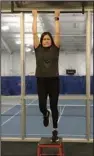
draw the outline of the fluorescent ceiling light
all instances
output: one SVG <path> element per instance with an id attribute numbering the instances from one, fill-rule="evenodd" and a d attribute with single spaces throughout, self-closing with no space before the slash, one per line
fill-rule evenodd
<path id="1" fill-rule="evenodd" d="M 25 34 L 24 37 L 24 39 L 28 38 L 32 38 L 33 40 L 33 34 Z M 16 34 L 15 37 L 20 37 L 20 34 Z M 38 33 L 38 37 L 40 38 L 41 36 L 42 35 Z"/>
<path id="2" fill-rule="evenodd" d="M 20 34 L 16 34 L 15 37 L 20 37 Z"/>
<path id="3" fill-rule="evenodd" d="M 25 34 L 24 38 L 33 38 L 33 34 Z"/>
<path id="4" fill-rule="evenodd" d="M 24 37 L 24 41 L 26 45 L 31 46 L 29 45 L 33 45 L 33 35 L 31 34 L 26 34 Z M 21 44 L 21 40 L 17 40 L 16 43 L 17 44 Z M 15 36 L 20 38 L 20 34 L 18 34 Z M 38 34 L 39 39 L 41 35 L 42 34 Z"/>
<path id="5" fill-rule="evenodd" d="M 39 39 L 41 36 L 41 34 L 38 34 Z"/>
<path id="6" fill-rule="evenodd" d="M 33 49 L 32 53 L 36 52 L 34 51 Z"/>
<path id="7" fill-rule="evenodd" d="M 25 22 L 29 21 L 30 22 L 34 21 L 33 20 L 32 14 L 25 14 Z"/>
<path id="8" fill-rule="evenodd" d="M 16 22 L 20 23 L 20 16 L 9 16 L 7 17 L 3 17 L 4 19 L 4 21 L 12 22 L 16 23 Z"/>
<path id="9" fill-rule="evenodd" d="M 14 22 L 16 23 L 12 22 L 14 23 L 9 23 L 10 26 L 16 27 L 20 27 L 20 23 Z"/>
<path id="10" fill-rule="evenodd" d="M 29 45 L 31 44 L 26 44 L 27 47 L 31 46 Z"/>
<path id="11" fill-rule="evenodd" d="M 33 35 L 31 34 L 25 34 L 24 36 L 24 40 L 26 38 L 33 38 Z M 15 37 L 20 37 L 20 34 L 16 34 Z"/>
<path id="12" fill-rule="evenodd" d="M 30 48 L 26 48 L 26 52 L 30 52 L 32 50 Z"/>
<path id="13" fill-rule="evenodd" d="M 21 44 L 21 41 L 16 41 L 16 44 Z"/>
<path id="14" fill-rule="evenodd" d="M 29 22 L 27 21 L 32 22 L 33 21 L 33 17 L 32 14 L 25 14 L 25 22 Z M 37 17 L 37 22 L 40 22 L 40 19 L 38 14 Z"/>
<path id="15" fill-rule="evenodd" d="M 31 38 L 32 39 L 27 39 L 25 40 L 25 44 L 28 44 L 33 45 L 33 39 Z"/>
<path id="16" fill-rule="evenodd" d="M 33 45 L 33 42 L 32 37 L 31 39 L 27 39 L 25 40 L 25 44 L 30 45 L 28 46 Z M 21 42 L 22 41 L 18 40 L 17 39 L 16 44 L 21 44 Z"/>
<path id="17" fill-rule="evenodd" d="M 9 26 L 3 26 L 0 28 L 4 31 L 5 31 L 9 30 Z"/>

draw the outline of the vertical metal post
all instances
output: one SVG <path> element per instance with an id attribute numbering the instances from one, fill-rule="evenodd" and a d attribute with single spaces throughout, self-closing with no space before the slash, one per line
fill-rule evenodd
<path id="1" fill-rule="evenodd" d="M 86 15 L 87 15 L 86 20 L 86 94 L 87 98 L 86 107 L 86 135 L 88 141 L 90 138 L 90 64 L 91 50 L 91 13 L 89 10 Z"/>
<path id="2" fill-rule="evenodd" d="M 24 44 L 24 15 L 22 12 L 20 15 L 20 33 L 21 45 L 20 49 L 21 47 L 20 51 L 21 50 L 20 52 L 21 56 L 20 54 L 21 60 L 21 134 L 23 140 L 26 134 L 26 114 L 25 101 L 25 97 L 24 99 L 25 95 L 25 59 Z"/>
<path id="3" fill-rule="evenodd" d="M 1 65 L 0 67 L 0 156 L 1 154 Z M 1 64 L 1 36 L 0 38 L 0 66 Z M 0 37 L 1 35 L 1 15 L 0 17 Z M 0 6 L 0 11 L 1 9 L 1 4 Z"/>

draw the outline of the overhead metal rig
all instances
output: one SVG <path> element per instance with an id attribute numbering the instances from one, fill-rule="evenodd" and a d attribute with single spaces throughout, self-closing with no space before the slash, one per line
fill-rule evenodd
<path id="1" fill-rule="evenodd" d="M 84 14 L 89 8 L 92 12 L 93 10 L 94 2 L 92 1 L 79 1 L 81 2 L 77 1 L 75 2 L 71 1 L 73 2 L 59 1 L 54 1 L 44 2 L 40 1 L 42 2 L 36 1 L 35 2 L 29 1 L 12 1 L 10 2 L 1 2 L 1 13 L 20 13 L 22 12 L 27 13 L 31 13 L 32 11 L 32 9 L 37 9 L 39 13 L 53 13 L 55 9 L 60 9 L 61 11 L 61 13 L 80 13 Z"/>

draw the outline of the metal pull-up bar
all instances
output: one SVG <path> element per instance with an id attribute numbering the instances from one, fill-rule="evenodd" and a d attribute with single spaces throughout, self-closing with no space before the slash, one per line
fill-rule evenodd
<path id="1" fill-rule="evenodd" d="M 21 13 L 19 12 L 27 13 L 31 13 L 32 11 L 32 7 L 31 10 L 29 6 L 29 8 L 24 8 L 25 5 L 21 5 L 24 3 L 22 2 L 15 2 L 16 6 L 18 7 L 16 8 L 14 7 L 14 3 L 12 0 L 11 5 L 11 13 Z M 80 13 L 84 14 L 85 12 L 85 8 L 87 4 L 86 2 L 81 2 L 81 9 L 69 9 L 71 10 L 63 8 L 61 9 L 60 7 L 61 11 L 59 12 L 64 13 Z M 54 11 L 51 11 L 54 9 L 49 9 L 51 10 L 47 9 L 43 10 L 39 10 L 39 7 L 38 9 L 38 13 L 54 13 Z"/>

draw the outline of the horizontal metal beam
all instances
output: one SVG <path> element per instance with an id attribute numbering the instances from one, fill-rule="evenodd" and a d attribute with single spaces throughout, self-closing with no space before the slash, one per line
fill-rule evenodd
<path id="1" fill-rule="evenodd" d="M 18 142 L 39 142 L 41 138 L 40 137 L 36 138 L 26 138 L 23 140 L 19 137 L 20 138 L 15 137 L 17 138 L 13 137 L 1 137 L 1 141 L 4 142 L 2 141 L 11 142 L 9 141 L 13 142 L 11 141 L 15 142 L 13 141 Z M 88 140 L 84 138 L 62 138 L 62 141 L 65 142 L 75 142 L 78 143 L 76 142 L 83 143 L 93 143 L 93 139 Z"/>
<path id="2" fill-rule="evenodd" d="M 60 13 L 74 13 L 78 12 L 76 13 L 82 12 L 80 13 L 84 12 L 84 10 L 88 9 L 88 8 L 93 10 L 93 2 L 91 1 L 92 2 L 88 1 L 90 2 L 82 1 L 84 2 L 78 1 L 70 1 L 72 2 L 68 1 L 69 2 L 65 1 L 54 1 L 54 4 L 53 1 L 48 1 L 50 2 L 44 1 L 46 2 L 40 1 L 41 2 L 37 1 L 38 2 L 34 1 L 15 1 L 14 3 L 14 1 L 10 3 L 4 2 L 2 2 L 2 5 L 1 12 L 6 13 L 12 12 L 10 13 L 16 12 L 14 13 L 18 12 L 16 13 L 23 12 L 30 12 L 33 10 L 31 9 L 36 9 L 41 13 L 43 13 L 43 10 L 45 14 L 47 10 L 47 13 L 52 13 L 52 11 L 54 11 L 57 7 L 57 9 L 61 9 L 62 12 Z"/>
<path id="3" fill-rule="evenodd" d="M 78 94 L 80 95 L 73 94 L 75 95 L 71 94 L 73 95 L 60 95 L 59 97 L 60 99 L 69 100 L 81 100 L 79 99 L 84 100 L 86 100 L 87 98 L 87 96 L 85 95 Z M 6 100 L 11 99 L 16 99 L 20 100 L 20 96 L 1 96 L 2 100 L 8 99 Z M 23 98 L 26 99 L 33 99 L 31 98 L 36 99 L 39 97 L 36 95 L 31 95 L 33 96 L 29 95 L 27 95 Z M 91 94 L 89 99 L 92 100 L 93 100 L 93 94 L 92 96 Z"/>
<path id="4" fill-rule="evenodd" d="M 1 13 L 13 13 L 17 14 L 22 12 L 25 13 L 32 13 L 32 9 L 36 9 L 35 8 L 15 8 L 14 12 L 13 10 L 12 12 L 11 9 L 7 10 L 3 10 L 2 8 Z M 60 13 L 82 13 L 82 8 L 76 9 L 66 9 L 60 8 L 61 12 L 60 10 Z M 42 14 L 50 13 L 54 13 L 54 10 L 57 8 L 46 8 L 42 9 L 44 8 L 40 9 L 42 8 L 39 9 L 38 7 L 37 11 L 38 9 L 38 13 L 44 13 Z M 85 12 L 89 11 L 93 12 L 93 8 L 85 8 Z"/>

